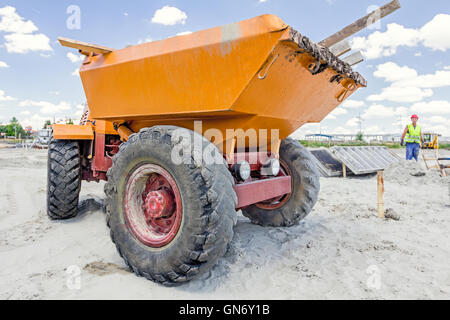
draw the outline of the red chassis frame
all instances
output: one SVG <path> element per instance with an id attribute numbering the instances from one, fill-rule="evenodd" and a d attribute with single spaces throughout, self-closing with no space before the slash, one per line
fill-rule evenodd
<path id="1" fill-rule="evenodd" d="M 272 199 L 276 199 L 292 192 L 292 181 L 291 176 L 280 174 L 280 176 L 271 178 L 251 178 L 244 182 L 236 184 L 234 188 L 238 198 L 238 204 L 236 209 L 240 209 L 262 202 Z M 94 145 L 95 151 L 89 168 L 83 167 L 82 179 L 86 181 L 94 181 L 107 180 L 107 171 L 112 165 L 112 159 L 106 152 L 106 147 L 115 147 L 106 145 L 106 135 L 95 133 Z M 258 164 L 251 164 L 252 171 L 258 170 L 261 166 L 261 159 L 267 158 L 268 153 L 242 153 L 234 155 L 234 159 L 228 161 L 230 167 L 240 159 L 258 159 Z"/>

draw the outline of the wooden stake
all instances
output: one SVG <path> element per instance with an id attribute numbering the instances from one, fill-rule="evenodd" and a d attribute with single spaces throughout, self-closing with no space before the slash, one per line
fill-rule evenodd
<path id="1" fill-rule="evenodd" d="M 325 47 L 329 47 L 338 43 L 343 40 L 364 29 L 381 19 L 395 11 L 401 7 L 398 0 L 394 0 L 374 11 L 362 18 L 348 26 L 324 40 L 318 44 Z"/>
<path id="2" fill-rule="evenodd" d="M 379 171 L 377 176 L 378 192 L 378 214 L 379 218 L 385 218 L 384 203 L 384 184 L 383 171 Z"/>
<path id="3" fill-rule="evenodd" d="M 342 166 L 343 172 L 343 177 L 346 178 L 347 177 L 347 173 L 346 166 L 343 162 Z"/>

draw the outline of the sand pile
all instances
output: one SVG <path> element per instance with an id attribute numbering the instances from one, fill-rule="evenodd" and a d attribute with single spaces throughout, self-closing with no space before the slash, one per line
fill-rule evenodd
<path id="1" fill-rule="evenodd" d="M 10 148 L 5 151 L 4 149 L 0 155 L 0 167 L 5 168 L 41 168 L 46 167 L 47 163 L 47 152 L 45 151 L 30 150 Z"/>
<path id="2" fill-rule="evenodd" d="M 386 183 L 385 203 L 387 219 L 379 219 L 377 209 L 377 177 L 322 178 L 319 200 L 312 213 L 300 225 L 290 228 L 264 228 L 252 224 L 240 214 L 230 249 L 214 268 L 197 280 L 177 288 L 167 288 L 137 277 L 129 271 L 111 240 L 102 207 L 104 183 L 83 183 L 79 217 L 66 221 L 50 221 L 46 214 L 46 196 L 47 180 L 46 151 L 13 150 L 0 150 L 0 175 L 4 183 L 0 183 L 0 299 L 180 299 L 184 300 L 207 299 L 405 299 L 450 299 L 450 279 L 449 275 L 450 247 L 449 195 L 447 186 L 431 183 L 439 174 L 434 170 L 429 172 L 419 167 L 427 175 L 420 177 L 411 176 L 410 172 L 417 163 L 399 164 L 386 172 L 386 178 L 396 182 Z M 450 152 L 440 151 L 445 158 Z M 80 280 L 80 288 L 72 286 Z M 38 168 L 35 161 L 43 163 Z"/>
<path id="3" fill-rule="evenodd" d="M 415 162 L 417 161 L 410 161 L 402 160 L 397 164 L 392 166 L 385 170 L 384 175 L 385 181 L 390 182 L 397 183 L 401 185 L 407 185 L 413 182 L 421 184 L 447 184 L 450 182 L 449 177 L 442 177 L 439 170 L 436 169 L 428 170 L 423 162 L 424 161 Z"/>

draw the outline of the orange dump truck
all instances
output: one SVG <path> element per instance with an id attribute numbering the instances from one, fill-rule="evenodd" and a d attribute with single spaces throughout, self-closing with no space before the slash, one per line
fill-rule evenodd
<path id="1" fill-rule="evenodd" d="M 105 181 L 107 223 L 119 253 L 136 274 L 165 285 L 175 285 L 194 279 L 213 266 L 226 251 L 231 240 L 239 209 L 254 223 L 264 226 L 287 227 L 297 224 L 310 213 L 317 200 L 319 191 L 319 176 L 309 152 L 288 136 L 305 124 L 319 122 L 359 88 L 366 86 L 365 79 L 326 48 L 314 43 L 271 14 L 191 34 L 116 50 L 61 38 L 62 44 L 79 50 L 86 55 L 80 73 L 88 103 L 81 124 L 77 126 L 55 125 L 49 150 L 48 213 L 52 219 L 67 219 L 76 216 L 81 181 Z"/>

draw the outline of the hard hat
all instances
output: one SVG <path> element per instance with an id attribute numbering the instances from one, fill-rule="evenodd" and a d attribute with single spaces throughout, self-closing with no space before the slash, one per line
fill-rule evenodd
<path id="1" fill-rule="evenodd" d="M 418 119 L 419 119 L 418 115 L 414 114 L 415 115 L 412 115 L 411 119 L 415 119 L 413 118 Z"/>

